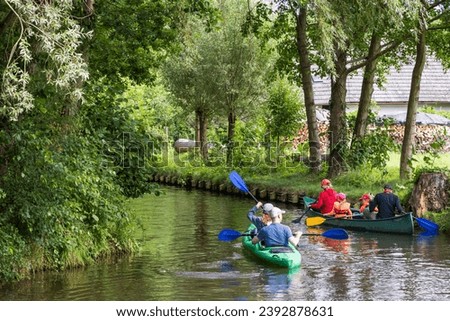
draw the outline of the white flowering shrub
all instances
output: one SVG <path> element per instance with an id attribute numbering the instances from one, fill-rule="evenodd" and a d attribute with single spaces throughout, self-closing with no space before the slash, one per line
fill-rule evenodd
<path id="1" fill-rule="evenodd" d="M 82 99 L 82 92 L 79 84 L 88 78 L 87 65 L 79 51 L 83 39 L 89 36 L 88 32 L 83 32 L 78 22 L 71 14 L 76 1 L 70 0 L 46 1 L 14 0 L 3 0 L 14 14 L 15 22 L 12 26 L 14 32 L 10 32 L 8 41 L 11 45 L 7 47 L 8 58 L 2 68 L 0 95 L 0 115 L 5 116 L 11 120 L 17 120 L 20 115 L 34 107 L 34 98 L 30 85 L 32 79 L 38 72 L 44 74 L 46 83 L 71 100 L 76 101 Z"/>

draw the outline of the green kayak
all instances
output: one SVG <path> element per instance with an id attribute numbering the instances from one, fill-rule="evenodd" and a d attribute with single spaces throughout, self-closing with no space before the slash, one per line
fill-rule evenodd
<path id="1" fill-rule="evenodd" d="M 297 248 L 291 244 L 289 244 L 289 247 L 264 247 L 259 244 L 252 244 L 251 240 L 251 236 L 244 236 L 242 239 L 242 243 L 245 249 L 249 250 L 252 254 L 264 261 L 271 264 L 281 267 L 285 267 L 290 269 L 299 267 L 301 263 L 301 255 Z M 249 234 L 255 227 L 252 223 L 244 234 Z"/>

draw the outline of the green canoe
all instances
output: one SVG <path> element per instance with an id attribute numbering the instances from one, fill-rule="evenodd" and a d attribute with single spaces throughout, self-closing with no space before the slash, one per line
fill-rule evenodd
<path id="1" fill-rule="evenodd" d="M 334 218 L 325 216 L 318 212 L 311 209 L 305 214 L 310 217 L 321 217 L 326 220 L 322 223 L 324 225 L 359 231 L 364 231 L 388 233 L 399 234 L 413 234 L 414 228 L 412 213 L 408 213 L 390 218 L 370 220 L 372 219 L 364 219 L 363 216 L 356 215 L 351 219 Z M 304 197 L 304 201 L 305 207 L 307 207 L 316 200 L 308 197 Z"/>
<path id="2" fill-rule="evenodd" d="M 285 267 L 290 269 L 299 267 L 301 263 L 301 255 L 297 248 L 291 244 L 289 244 L 289 247 L 264 247 L 259 244 L 252 244 L 251 240 L 251 236 L 244 236 L 242 239 L 242 243 L 245 249 L 249 251 L 255 256 L 268 263 L 281 267 Z M 255 227 L 252 223 L 249 227 L 245 233 L 249 234 Z"/>

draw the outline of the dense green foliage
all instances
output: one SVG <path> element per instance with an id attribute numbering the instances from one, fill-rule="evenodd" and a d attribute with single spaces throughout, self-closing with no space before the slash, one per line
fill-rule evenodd
<path id="1" fill-rule="evenodd" d="M 187 17 L 191 15 L 206 16 L 214 22 L 214 11 L 207 1 L 187 1 L 170 2 L 154 0 L 114 1 L 81 2 L 68 0 L 49 2 L 13 0 L 1 0 L 0 5 L 0 46 L 5 58 L 1 60 L 0 125 L 0 280 L 21 278 L 33 271 L 45 269 L 59 269 L 84 265 L 105 256 L 133 252 L 137 247 L 131 236 L 135 223 L 125 204 L 126 198 L 159 191 L 147 181 L 154 168 L 150 163 L 161 161 L 163 125 L 174 128 L 168 106 L 164 111 L 159 107 L 171 104 L 160 102 L 161 95 L 155 89 L 151 98 L 155 119 L 149 122 L 137 106 L 122 93 L 131 84 L 126 78 L 141 82 L 152 83 L 157 73 L 156 68 L 167 53 L 178 48 L 177 37 Z"/>
<path id="2" fill-rule="evenodd" d="M 188 19 L 193 16 L 205 17 L 205 24 L 209 26 L 215 22 L 215 10 L 210 4 L 208 0 L 182 0 L 176 1 L 150 0 L 119 0 L 113 1 L 101 0 L 95 2 L 95 9 L 97 13 L 90 22 L 93 26 L 88 26 L 95 31 L 92 39 L 88 44 L 90 74 L 96 78 L 107 75 L 109 81 L 120 82 L 121 77 L 128 77 L 139 82 L 151 83 L 156 76 L 155 72 L 157 68 L 168 54 L 179 49 L 182 44 L 179 34 Z"/>
<path id="3" fill-rule="evenodd" d="M 36 126 L 34 122 L 38 116 L 11 125 L 6 140 L 14 143 L 8 152 L 11 157 L 5 173 L 1 179 L 3 197 L 1 201 L 2 229 L 14 230 L 18 236 L 13 241 L 18 244 L 25 243 L 30 247 L 25 253 L 32 262 L 24 266 L 15 266 L 14 270 L 23 270 L 47 268 L 58 268 L 81 265 L 91 262 L 96 258 L 115 252 L 130 252 L 135 247 L 129 236 L 131 220 L 123 204 L 123 194 L 115 182 L 115 173 L 102 157 L 100 142 L 97 137 L 87 136 L 75 129 L 68 129 L 71 124 L 61 124 L 49 122 L 48 116 L 41 126 Z M 22 260 L 8 263 L 26 263 Z M 21 251 L 20 245 L 16 250 Z M 17 247 L 9 245 L 12 249 Z"/>
<path id="4" fill-rule="evenodd" d="M 269 92 L 269 97 L 267 103 L 269 111 L 268 123 L 271 126 L 268 129 L 272 137 L 279 141 L 280 138 L 288 140 L 292 140 L 293 136 L 299 128 L 300 124 L 305 118 L 299 98 L 301 95 L 299 90 L 295 88 L 285 79 L 279 79 L 274 82 L 272 87 Z"/>
<path id="5" fill-rule="evenodd" d="M 371 111 L 368 121 L 370 129 L 366 135 L 359 139 L 355 139 L 352 143 L 351 147 L 348 151 L 346 158 L 350 168 L 360 168 L 364 167 L 378 169 L 387 173 L 386 166 L 389 161 L 389 157 L 390 153 L 398 151 L 399 146 L 393 141 L 390 135 L 390 130 L 389 125 L 392 123 L 388 120 L 378 121 L 375 113 Z M 354 114 L 349 114 L 349 124 L 354 124 L 356 118 Z"/>

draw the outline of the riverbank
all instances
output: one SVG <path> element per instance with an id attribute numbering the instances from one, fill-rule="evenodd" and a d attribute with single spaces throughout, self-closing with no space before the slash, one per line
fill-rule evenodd
<path id="1" fill-rule="evenodd" d="M 236 188 L 228 179 L 218 180 L 215 178 L 208 179 L 208 178 L 201 179 L 193 177 L 189 175 L 184 176 L 182 175 L 166 174 L 162 173 L 153 175 L 148 179 L 152 182 L 168 185 L 177 186 L 187 188 L 192 188 L 228 194 L 241 195 L 245 195 L 245 193 Z M 263 184 L 247 183 L 246 184 L 249 190 L 256 198 L 262 201 L 277 201 L 286 203 L 303 205 L 303 196 L 307 195 L 307 191 L 296 190 L 289 188 L 269 187 Z"/>
<path id="2" fill-rule="evenodd" d="M 293 204 L 303 209 L 303 195 L 316 198 L 320 192 L 320 182 L 326 175 L 312 173 L 300 168 L 297 172 L 293 170 L 273 171 L 268 170 L 265 174 L 247 169 L 241 169 L 237 170 L 244 180 L 250 192 L 260 201 L 275 201 Z M 382 191 L 382 186 L 387 183 L 393 185 L 395 192 L 399 197 L 406 210 L 411 210 L 408 204 L 415 181 L 402 182 L 399 178 L 395 168 L 389 168 L 382 174 L 375 171 L 360 172 L 347 172 L 333 180 L 333 186 L 336 191 L 345 193 L 350 203 L 356 207 L 359 199 L 364 193 L 371 193 L 375 194 Z M 231 183 L 228 177 L 231 170 L 226 168 L 214 168 L 200 167 L 196 170 L 183 168 L 159 168 L 157 172 L 149 178 L 150 182 L 166 185 L 176 186 L 190 189 L 192 188 L 227 194 L 246 195 Z M 427 212 L 423 217 L 436 222 L 440 227 L 442 232 L 450 232 L 450 214 L 447 210 L 439 213 Z"/>

